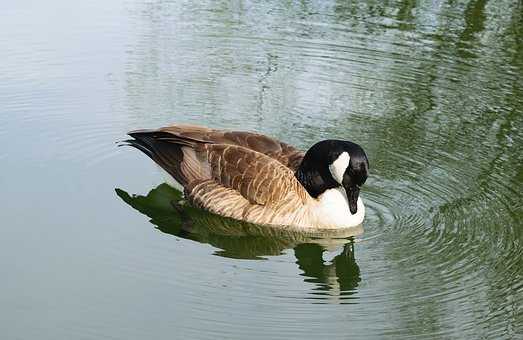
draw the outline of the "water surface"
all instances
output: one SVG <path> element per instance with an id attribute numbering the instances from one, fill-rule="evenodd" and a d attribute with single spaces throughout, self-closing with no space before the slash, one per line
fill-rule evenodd
<path id="1" fill-rule="evenodd" d="M 513 339 L 523 337 L 523 208 L 523 9 L 520 1 L 267 1 L 93 1 L 88 4 L 54 0 L 45 3 L 26 0 L 0 4 L 0 158 L 1 213 L 0 242 L 0 334 L 7 339 L 113 339 L 378 338 Z M 128 130 L 165 125 L 176 122 L 258 131 L 305 149 L 320 139 L 345 138 L 363 145 L 371 162 L 371 176 L 361 193 L 368 209 L 363 234 L 335 236 L 284 234 L 213 221 L 186 222 L 168 202 L 178 194 L 161 185 L 163 177 L 149 159 L 135 150 L 115 147 Z"/>

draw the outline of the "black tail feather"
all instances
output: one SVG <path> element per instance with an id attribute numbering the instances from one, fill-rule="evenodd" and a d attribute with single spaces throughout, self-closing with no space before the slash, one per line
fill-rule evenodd
<path id="1" fill-rule="evenodd" d="M 147 145 L 139 140 L 133 139 L 127 139 L 129 140 L 125 140 L 118 143 L 118 146 L 131 146 L 141 151 L 149 157 L 154 160 L 153 155 L 154 157 L 154 155 L 151 150 L 147 148 Z"/>
<path id="2" fill-rule="evenodd" d="M 121 145 L 129 145 L 141 151 L 149 157 L 173 177 L 177 181 L 183 186 L 187 185 L 187 180 L 181 171 L 181 164 L 183 161 L 183 153 L 181 148 L 186 145 L 170 140 L 166 140 L 166 138 L 171 137 L 168 133 L 153 131 L 148 131 L 142 130 L 129 132 L 128 134 L 135 139 L 124 140 Z"/>

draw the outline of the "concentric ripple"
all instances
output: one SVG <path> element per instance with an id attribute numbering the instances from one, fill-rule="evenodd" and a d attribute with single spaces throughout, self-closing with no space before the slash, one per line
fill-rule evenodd
<path id="1" fill-rule="evenodd" d="M 165 338 L 196 339 L 429 339 L 514 339 L 523 338 L 523 41 L 523 12 L 519 1 L 280 1 L 252 2 L 139 0 L 77 3 L 54 0 L 43 2 L 18 1 L 1 4 L 0 43 L 0 148 L 3 225 L 0 230 L 0 327 L 4 338 L 70 339 L 132 339 Z M 180 194 L 162 183 L 163 178 L 149 159 L 133 150 L 115 147 L 128 130 L 160 126 L 176 122 L 258 131 L 305 149 L 322 138 L 349 139 L 362 145 L 369 156 L 371 174 L 361 193 L 367 209 L 363 228 L 334 233 L 308 233 L 243 224 L 206 214 L 180 203 Z"/>

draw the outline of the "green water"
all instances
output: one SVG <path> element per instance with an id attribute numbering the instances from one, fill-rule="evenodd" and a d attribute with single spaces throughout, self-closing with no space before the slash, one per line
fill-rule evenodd
<path id="1" fill-rule="evenodd" d="M 287 339 L 291 338 L 346 339 L 515 339 L 523 337 L 523 6 L 522 1 L 205 1 L 201 2 L 124 0 L 83 2 L 24 0 L 0 3 L 0 215 L 0 338 L 5 339 Z M 180 194 L 161 183 L 165 180 L 150 160 L 134 149 L 115 147 L 130 129 L 160 127 L 175 122 L 262 132 L 303 149 L 324 138 L 348 139 L 363 145 L 370 159 L 371 175 L 361 193 L 367 209 L 363 235 L 306 235 L 235 223 L 171 204 Z"/>

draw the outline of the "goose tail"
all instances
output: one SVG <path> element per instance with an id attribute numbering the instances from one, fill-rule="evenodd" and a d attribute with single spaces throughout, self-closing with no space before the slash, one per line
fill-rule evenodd
<path id="1" fill-rule="evenodd" d="M 131 146 L 141 151 L 149 157 L 184 187 L 193 180 L 199 179 L 199 171 L 194 171 L 195 163 L 195 149 L 201 141 L 194 139 L 178 136 L 166 132 L 155 130 L 138 130 L 127 133 L 132 138 L 121 142 L 120 145 L 126 145 Z"/>

